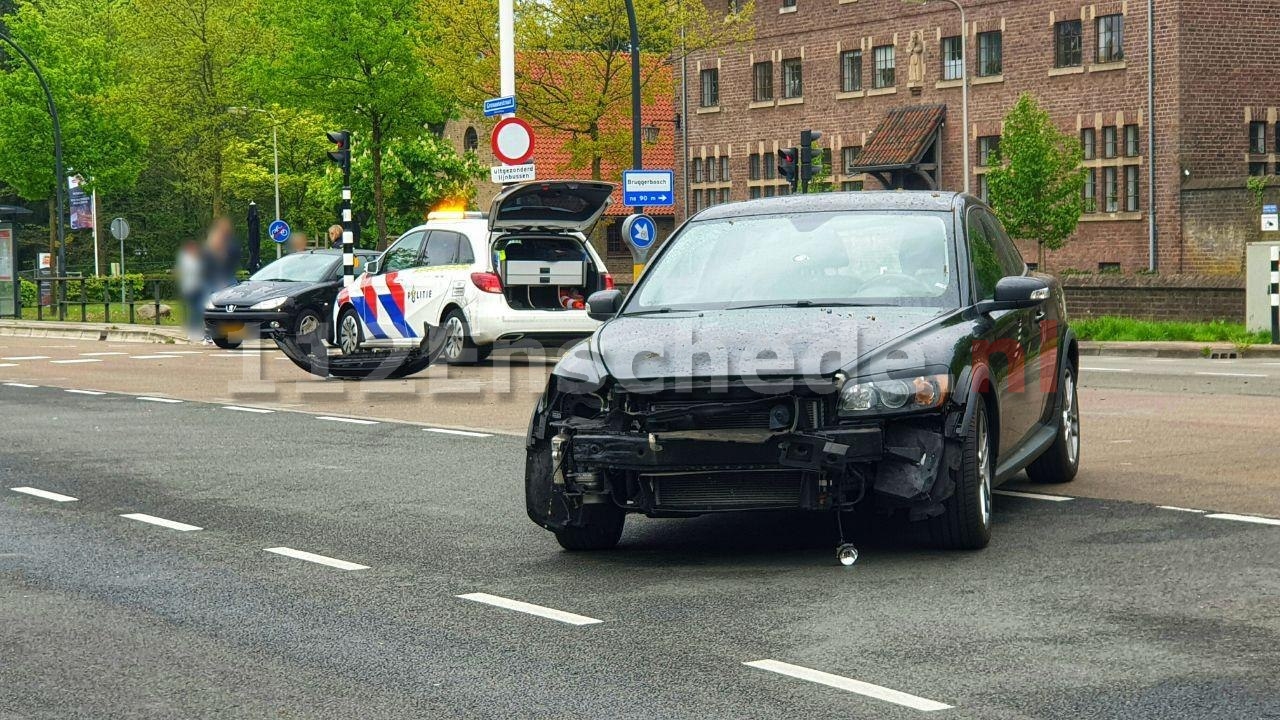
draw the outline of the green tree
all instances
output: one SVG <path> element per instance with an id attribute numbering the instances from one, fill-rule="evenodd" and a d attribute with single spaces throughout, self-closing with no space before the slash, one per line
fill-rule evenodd
<path id="1" fill-rule="evenodd" d="M 618 167 L 630 166 L 631 79 L 628 23 L 623 0 L 516 0 L 516 73 L 520 115 L 534 124 L 570 135 L 569 150 L 573 167 L 590 167 L 592 179 L 601 179 L 604 161 Z M 670 3 L 663 0 L 635 0 L 642 50 L 641 84 L 643 102 L 672 94 L 669 59 L 714 46 L 745 40 L 751 35 L 752 2 L 746 2 L 736 13 L 716 14 L 701 2 Z M 485 98 L 499 96 L 499 81 L 497 23 L 493 0 L 424 0 L 424 14 L 451 31 L 448 40 L 430 46 L 428 55 L 440 85 L 454 88 L 463 107 L 479 108 Z"/>
<path id="2" fill-rule="evenodd" d="M 434 25 L 420 17 L 418 0 L 265 0 L 264 17 L 275 32 L 273 55 L 257 64 L 258 84 L 280 105 L 306 108 L 323 115 L 339 126 L 352 131 L 355 152 L 368 151 L 374 216 L 379 247 L 384 247 L 388 236 L 387 199 L 384 184 L 384 157 L 389 144 L 398 139 L 415 139 L 426 133 L 428 127 L 441 125 L 448 116 L 449 99 L 437 90 L 422 60 L 426 47 L 435 40 Z"/>
<path id="3" fill-rule="evenodd" d="M 991 206 L 1012 237 L 1027 241 L 1036 241 L 1038 248 L 1038 266 L 1043 269 L 1045 249 L 1060 249 L 1076 227 L 1082 211 L 1082 191 L 1086 171 L 1081 167 L 1082 153 L 1078 139 L 1059 130 L 1031 95 L 1024 93 L 1006 117 L 995 166 L 986 175 Z"/>

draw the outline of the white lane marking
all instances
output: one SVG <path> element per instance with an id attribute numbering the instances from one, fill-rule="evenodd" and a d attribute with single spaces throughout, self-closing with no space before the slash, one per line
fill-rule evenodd
<path id="1" fill-rule="evenodd" d="M 950 709 L 952 706 L 943 703 L 873 684 L 775 660 L 767 659 L 743 663 L 744 665 L 819 684 L 925 712 L 929 712 Z"/>
<path id="2" fill-rule="evenodd" d="M 66 502 L 77 501 L 77 498 L 61 494 L 29 487 L 11 487 L 12 491 L 59 502 Z"/>
<path id="3" fill-rule="evenodd" d="M 105 392 L 99 391 L 75 389 L 65 389 L 64 391 L 68 393 L 85 395 L 96 396 L 101 396 L 106 394 Z"/>
<path id="4" fill-rule="evenodd" d="M 168 398 L 149 396 L 139 396 L 135 399 L 142 401 L 175 404 L 184 402 L 181 400 Z"/>
<path id="5" fill-rule="evenodd" d="M 128 355 L 125 352 L 113 351 L 103 352 L 79 353 L 83 356 L 88 357 L 115 356 Z"/>
<path id="6" fill-rule="evenodd" d="M 265 414 L 269 414 L 275 411 L 268 409 L 240 406 L 228 405 L 221 409 L 248 413 Z"/>
<path id="7" fill-rule="evenodd" d="M 577 626 L 599 624 L 604 621 L 555 609 L 484 593 L 470 593 L 456 596 L 458 598 L 477 602 L 533 615 Z"/>
<path id="8" fill-rule="evenodd" d="M 1266 378 L 1270 376 L 1264 374 L 1242 373 L 1214 372 L 1196 371 L 1194 375 L 1205 376 L 1228 377 L 1251 378 Z"/>
<path id="9" fill-rule="evenodd" d="M 368 566 L 294 549 L 286 547 L 265 548 L 265 551 L 281 555 L 345 570 L 357 570 L 370 569 Z"/>
<path id="10" fill-rule="evenodd" d="M 329 416 L 316 416 L 317 420 L 329 421 L 363 425 L 370 425 L 379 424 L 378 421 L 366 420 L 360 419 Z"/>
<path id="11" fill-rule="evenodd" d="M 16 367 L 19 365 L 16 363 L 0 363 L 0 367 Z"/>
<path id="12" fill-rule="evenodd" d="M 1256 516 L 1242 515 L 1227 513 L 1214 513 L 1205 515 L 1206 518 L 1218 519 L 1252 523 L 1269 525 L 1280 526 L 1280 519 Z"/>
<path id="13" fill-rule="evenodd" d="M 1108 441 L 1110 444 L 1127 444 L 1135 442 L 1131 439 L 1121 439 L 1117 440 Z"/>
<path id="14" fill-rule="evenodd" d="M 50 359 L 50 356 L 36 355 L 30 356 L 12 356 L 0 358 L 7 361 L 18 361 L 41 360 L 45 360 Z"/>
<path id="15" fill-rule="evenodd" d="M 1081 370 L 1091 372 L 1117 372 L 1126 373 L 1133 372 L 1133 370 L 1128 368 L 1115 368 L 1093 367 L 1082 367 Z"/>
<path id="16" fill-rule="evenodd" d="M 26 388 L 38 388 L 38 385 L 16 382 L 7 382 L 3 384 L 11 387 Z"/>
<path id="17" fill-rule="evenodd" d="M 141 513 L 131 513 L 129 514 L 122 514 L 121 517 L 172 529 L 185 532 L 194 531 L 204 529 L 200 527 Z"/>
<path id="18" fill-rule="evenodd" d="M 491 437 L 491 434 L 471 431 L 467 431 L 442 428 L 425 428 L 425 431 L 436 433 L 456 435 L 470 437 Z"/>
<path id="19" fill-rule="evenodd" d="M 55 360 L 51 361 L 51 364 L 74 364 L 95 363 L 102 362 L 102 360 L 94 358 L 82 358 L 78 359 L 73 359 Z"/>
<path id="20" fill-rule="evenodd" d="M 157 351 L 158 354 L 179 356 L 180 355 L 200 355 L 205 354 L 201 351 Z"/>
<path id="21" fill-rule="evenodd" d="M 170 355 L 153 354 L 151 355 L 134 355 L 130 356 L 130 359 L 141 360 L 168 359 L 176 359 L 176 356 Z"/>
<path id="22" fill-rule="evenodd" d="M 1203 510 L 1187 508 L 1175 506 L 1167 506 L 1161 505 L 1157 508 L 1167 510 L 1200 514 L 1207 512 Z"/>
<path id="23" fill-rule="evenodd" d="M 1072 497 L 1051 495 L 1007 490 L 994 490 L 994 494 L 1016 497 L 1027 499 L 1032 499 L 1059 502 L 1072 500 Z"/>

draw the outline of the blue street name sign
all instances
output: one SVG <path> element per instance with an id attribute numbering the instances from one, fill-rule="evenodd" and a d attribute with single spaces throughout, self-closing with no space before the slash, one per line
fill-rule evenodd
<path id="1" fill-rule="evenodd" d="M 513 95 L 488 99 L 483 102 L 483 112 L 485 117 L 508 114 L 514 114 L 517 108 L 516 97 Z"/>
<path id="2" fill-rule="evenodd" d="M 675 204 L 674 175 L 673 170 L 629 170 L 623 172 L 623 205 L 635 207 L 654 207 L 671 206 Z"/>
<path id="3" fill-rule="evenodd" d="M 269 224 L 268 233 L 272 240 L 279 244 L 285 243 L 291 235 L 291 230 L 289 225 L 284 220 L 276 220 Z"/>

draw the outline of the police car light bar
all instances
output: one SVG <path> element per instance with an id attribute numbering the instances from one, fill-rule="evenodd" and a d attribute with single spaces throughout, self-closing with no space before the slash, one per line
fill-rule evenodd
<path id="1" fill-rule="evenodd" d="M 446 210 L 442 211 L 432 211 L 428 213 L 427 220 L 462 219 L 485 219 L 488 217 L 487 213 L 476 211 L 461 211 Z"/>

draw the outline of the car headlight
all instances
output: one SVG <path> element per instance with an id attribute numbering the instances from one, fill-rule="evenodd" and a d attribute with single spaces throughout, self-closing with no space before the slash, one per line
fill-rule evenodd
<path id="1" fill-rule="evenodd" d="M 205 302 L 204 309 L 207 310 L 212 310 L 217 309 L 212 299 L 210 299 Z"/>
<path id="2" fill-rule="evenodd" d="M 289 298 L 287 296 L 269 299 L 255 304 L 251 306 L 250 310 L 272 310 L 280 307 L 287 302 Z"/>
<path id="3" fill-rule="evenodd" d="M 926 410 L 941 407 L 949 396 L 950 380 L 948 373 L 910 375 L 871 379 L 860 378 L 847 381 L 841 389 L 839 410 L 842 415 L 851 415 L 867 413 Z"/>

